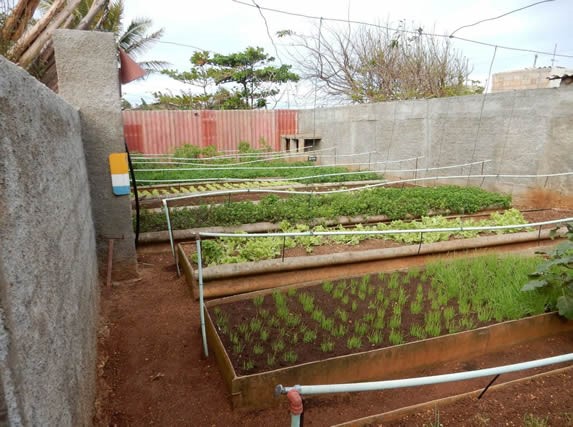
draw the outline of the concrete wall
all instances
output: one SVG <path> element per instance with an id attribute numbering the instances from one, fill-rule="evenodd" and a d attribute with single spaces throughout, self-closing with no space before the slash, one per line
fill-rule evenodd
<path id="1" fill-rule="evenodd" d="M 0 56 L 0 382 L 0 415 L 5 404 L 8 423 L 12 425 L 90 426 L 95 388 L 96 335 L 98 312 L 98 278 L 94 228 L 91 211 L 88 179 L 81 137 L 80 118 L 77 111 L 26 73 Z"/>
<path id="2" fill-rule="evenodd" d="M 105 271 L 109 238 L 115 239 L 113 259 L 113 277 L 117 280 L 137 277 L 137 267 L 135 247 L 135 237 L 132 225 L 131 204 L 128 196 L 113 196 L 108 159 L 110 153 L 125 152 L 120 102 L 117 51 L 113 34 L 109 33 L 68 30 L 57 30 L 53 36 L 60 94 L 67 102 L 79 109 L 84 147 L 87 163 L 91 197 L 93 201 L 92 212 L 96 229 L 96 241 L 101 272 Z"/>
<path id="3" fill-rule="evenodd" d="M 491 160 L 483 166 L 484 174 L 545 174 L 573 171 L 573 90 L 569 88 L 520 91 L 494 94 L 424 100 L 403 101 L 308 110 L 299 112 L 299 133 L 314 133 L 322 138 L 319 148 L 335 148 L 338 163 L 349 162 L 343 155 L 371 151 L 375 153 L 351 159 L 355 162 L 372 162 L 371 168 L 383 171 L 395 169 L 415 168 L 416 160 L 390 164 L 374 163 L 420 156 L 417 168 L 432 168 L 467 163 L 474 161 Z M 487 188 L 516 194 L 533 188 L 546 188 L 558 193 L 573 195 L 573 178 L 570 176 L 519 180 L 504 178 L 485 179 L 483 185 Z M 483 167 L 479 165 L 436 172 L 417 172 L 417 176 L 481 174 Z M 415 174 L 411 173 L 386 173 L 390 176 L 413 178 Z M 442 182 L 465 184 L 467 179 Z M 480 185 L 482 179 L 472 179 L 469 184 Z M 329 163 L 329 157 L 322 157 L 322 163 Z"/>

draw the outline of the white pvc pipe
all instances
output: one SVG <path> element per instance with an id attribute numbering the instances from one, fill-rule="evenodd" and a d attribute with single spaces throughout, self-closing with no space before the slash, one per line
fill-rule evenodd
<path id="1" fill-rule="evenodd" d="M 197 158 L 175 157 L 168 154 L 143 154 L 135 156 L 133 158 L 146 160 L 145 159 L 154 158 L 152 157 L 166 158 L 178 160 L 201 161 L 207 161 L 225 159 L 232 158 L 236 158 L 247 157 L 259 154 L 260 155 L 274 155 L 289 154 L 293 156 L 299 156 L 305 152 L 297 153 L 293 153 L 289 150 L 281 151 L 261 152 L 255 153 L 241 153 L 237 150 L 231 150 L 229 151 L 221 151 L 224 153 L 230 153 L 224 155 L 205 158 Z M 335 148 L 324 148 L 326 149 L 313 150 L 305 153 L 313 153 L 329 151 L 335 150 Z"/>
<path id="2" fill-rule="evenodd" d="M 283 182 L 296 181 L 303 181 L 309 179 L 328 177 L 333 176 L 356 175 L 361 175 L 369 173 L 376 174 L 382 174 L 378 171 L 357 171 L 353 172 L 335 173 L 327 174 L 323 174 L 289 178 L 275 178 L 277 177 L 263 178 L 240 179 L 238 178 L 209 178 L 187 179 L 168 179 L 162 180 L 140 179 L 135 180 L 138 182 L 180 183 L 182 182 L 203 181 L 221 181 L 244 182 L 255 182 L 262 181 L 266 182 L 273 181 Z M 334 184 L 339 184 L 343 185 L 347 182 L 334 182 Z"/>
<path id="3" fill-rule="evenodd" d="M 546 366 L 554 364 L 573 361 L 573 353 L 569 353 L 563 355 L 514 364 L 471 371 L 405 379 L 370 382 L 341 384 L 315 385 L 297 385 L 290 387 L 277 386 L 276 393 L 285 394 L 292 389 L 296 390 L 302 395 L 310 395 L 330 393 L 341 393 L 352 392 L 373 391 L 420 386 L 467 380 L 489 376 L 499 375 L 513 372 Z"/>
<path id="4" fill-rule="evenodd" d="M 569 217 L 561 219 L 541 222 L 511 225 L 478 227 L 459 227 L 437 228 L 397 230 L 345 231 L 319 232 L 310 231 L 306 232 L 270 233 L 228 233 L 200 232 L 198 236 L 205 237 L 225 237 L 246 238 L 269 237 L 288 237 L 311 236 L 325 236 L 348 235 L 374 235 L 420 233 L 443 232 L 476 231 L 488 231 L 512 229 L 518 229 L 557 224 L 573 221 L 573 217 Z"/>
<path id="5" fill-rule="evenodd" d="M 208 350 L 206 332 L 205 326 L 204 309 L 204 299 L 203 284 L 202 263 L 201 240 L 197 238 L 196 242 L 198 262 L 197 260 L 198 267 L 199 297 L 200 315 L 200 319 L 201 331 L 203 343 L 203 348 L 205 357 L 208 357 Z"/>
<path id="6" fill-rule="evenodd" d="M 169 168 L 165 169 L 161 168 L 151 169 L 145 169 L 137 168 L 133 170 L 136 172 L 168 172 L 191 171 L 204 171 L 227 170 L 231 169 L 234 170 L 269 170 L 268 166 L 251 167 L 210 167 L 188 168 Z M 274 170 L 309 169 L 315 169 L 331 167 L 338 167 L 355 166 L 368 165 L 368 162 L 362 162 L 360 163 L 349 163 L 333 165 L 320 165 L 298 166 L 279 166 L 271 168 Z M 364 173 L 371 172 L 367 170 L 362 172 Z"/>
<path id="7" fill-rule="evenodd" d="M 299 415 L 297 415 L 291 414 L 291 427 L 300 427 L 300 420 L 301 416 Z"/>
<path id="8" fill-rule="evenodd" d="M 261 158 L 256 160 L 243 161 L 234 163 L 229 163 L 221 164 L 220 167 L 230 168 L 237 165 L 242 165 L 256 163 L 260 163 L 285 159 L 296 157 L 302 157 L 318 153 L 318 149 L 317 151 L 312 151 L 274 156 L 269 156 L 265 158 Z M 187 159 L 186 161 L 181 158 L 171 158 L 178 161 L 159 161 L 151 159 L 149 160 L 145 160 L 135 161 L 134 164 L 178 164 L 204 166 L 209 166 L 198 161 L 203 160 L 210 160 L 208 159 Z M 365 152 L 363 153 L 359 153 L 347 155 L 348 156 L 353 157 L 375 153 L 376 152 Z M 254 153 L 250 154 L 246 154 L 245 157 L 262 156 L 266 155 L 263 153 Z M 321 153 L 320 157 L 325 157 Z"/>

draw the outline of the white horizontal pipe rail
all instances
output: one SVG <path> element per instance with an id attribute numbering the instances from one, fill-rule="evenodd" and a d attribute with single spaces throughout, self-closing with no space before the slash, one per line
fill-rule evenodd
<path id="1" fill-rule="evenodd" d="M 136 179 L 137 182 L 156 182 L 171 183 L 190 182 L 213 181 L 247 182 L 257 182 L 262 181 L 266 182 L 273 181 L 281 182 L 300 181 L 311 179 L 336 176 L 355 175 L 362 175 L 367 173 L 380 174 L 381 172 L 365 170 L 361 171 L 338 173 L 313 175 L 290 178 L 278 178 L 274 177 L 266 178 L 252 178 L 248 179 L 230 178 L 209 178 L 187 179 L 172 179 L 160 180 Z M 345 182 L 340 182 L 337 184 L 345 184 Z"/>
<path id="2" fill-rule="evenodd" d="M 222 164 L 221 166 L 227 167 L 231 167 L 236 165 L 240 165 L 273 161 L 305 156 L 319 152 L 317 151 L 304 152 L 292 154 L 278 155 L 273 155 L 262 153 L 253 153 L 249 155 L 245 155 L 244 157 L 249 157 L 258 156 L 263 157 L 256 160 L 252 160 L 233 163 Z M 180 164 L 202 166 L 209 166 L 210 164 L 201 163 L 201 161 L 212 160 L 217 158 L 209 158 L 199 159 L 195 158 L 191 159 L 179 158 L 171 158 L 177 161 L 159 161 L 152 159 L 146 159 L 144 160 L 135 158 L 133 164 Z M 374 152 L 367 152 L 365 153 L 358 153 L 351 156 L 357 156 L 370 154 Z M 229 159 L 233 159 L 235 157 L 229 157 Z M 224 159 L 218 158 L 218 160 L 222 160 Z"/>
<path id="3" fill-rule="evenodd" d="M 539 227 L 542 226 L 560 224 L 573 221 L 573 217 L 570 217 L 562 219 L 524 224 L 518 224 L 498 226 L 491 226 L 477 227 L 479 226 L 437 228 L 388 230 L 354 231 L 350 230 L 326 232 L 318 232 L 310 231 L 306 232 L 270 233 L 229 233 L 201 232 L 197 234 L 201 237 L 223 237 L 240 238 L 285 237 L 333 236 L 344 235 L 377 235 L 400 234 L 419 234 L 439 232 L 488 231 L 516 229 Z"/>
<path id="4" fill-rule="evenodd" d="M 294 153 L 290 151 L 255 152 L 251 153 L 241 153 L 237 151 L 232 154 L 202 158 L 196 158 L 176 157 L 169 155 L 158 155 L 154 154 L 146 155 L 138 155 L 132 156 L 133 159 L 144 160 L 153 159 L 153 157 L 163 158 L 193 162 L 199 162 L 228 159 L 235 159 L 245 157 L 251 157 L 254 155 L 266 155 L 270 156 L 277 155 L 285 155 L 294 157 L 312 153 L 320 153 L 335 150 L 335 148 L 324 148 L 326 149 L 313 150 L 308 152 Z"/>
<path id="5" fill-rule="evenodd" d="M 437 176 L 395 180 L 396 181 L 385 181 L 382 183 L 369 185 L 348 190 L 352 191 L 403 183 L 408 183 L 422 181 L 457 179 L 470 179 L 503 178 L 518 179 L 522 178 L 526 179 L 531 178 L 544 178 L 564 176 L 572 176 L 573 172 L 564 172 L 566 173 L 544 174 L 537 175 L 499 174 L 476 175 Z M 163 180 L 137 179 L 136 182 L 157 183 L 184 183 L 189 182 L 212 181 L 247 182 L 268 181 L 299 181 L 323 177 L 362 174 L 370 172 L 375 173 L 383 173 L 383 171 L 362 171 L 358 172 L 352 172 L 332 174 L 326 174 L 309 176 L 292 178 L 261 178 L 249 179 L 227 178 L 210 178 L 188 179 L 167 179 Z M 440 168 L 457 168 L 461 165 L 442 167 Z M 422 173 L 425 169 L 416 170 Z M 344 185 L 344 181 L 338 184 Z M 315 192 L 314 194 L 324 194 Z M 393 171 L 397 173 L 402 171 Z"/>
<path id="6" fill-rule="evenodd" d="M 309 191 L 278 190 L 258 188 L 248 189 L 224 190 L 217 190 L 208 192 L 204 191 L 197 194 L 190 194 L 181 196 L 169 197 L 162 199 L 168 201 L 188 199 L 211 196 L 217 196 L 250 193 L 283 194 L 302 195 L 325 195 L 358 191 L 385 186 L 389 184 L 405 182 L 407 180 L 400 180 L 398 181 L 386 181 L 374 184 L 367 184 L 362 186 L 356 187 L 325 191 Z M 328 174 L 305 177 L 307 179 L 321 177 L 346 175 L 355 174 L 361 174 L 365 172 L 348 172 L 350 173 Z M 445 166 L 441 169 L 454 168 L 470 165 L 470 164 L 465 165 Z M 287 181 L 294 180 L 294 178 L 290 179 L 287 178 L 279 181 Z M 140 182 L 149 182 L 144 180 L 137 180 Z M 338 183 L 343 186 L 344 182 Z M 265 179 L 261 181 L 271 181 Z M 297 180 L 302 179 L 299 176 Z M 424 171 L 422 169 L 417 171 Z M 257 180 L 253 180 L 255 183 Z"/>
<path id="7" fill-rule="evenodd" d="M 555 364 L 573 361 L 573 353 L 569 353 L 562 355 L 530 361 L 507 365 L 470 371 L 414 378 L 369 382 L 341 384 L 313 385 L 296 385 L 292 387 L 277 386 L 275 392 L 278 394 L 285 394 L 293 389 L 297 391 L 302 395 L 314 395 L 318 394 L 375 391 L 428 385 L 467 380 L 489 376 L 492 376 L 547 366 Z"/>
<path id="8" fill-rule="evenodd" d="M 411 172 L 425 172 L 430 171 L 450 169 L 468 167 L 466 166 L 471 166 L 479 164 L 483 164 L 493 161 L 491 160 L 485 160 L 469 163 L 458 165 L 445 166 L 435 167 L 420 168 L 414 169 L 408 169 L 388 170 L 384 170 L 383 173 L 388 173 Z"/>
<path id="9" fill-rule="evenodd" d="M 137 168 L 133 170 L 136 172 L 163 172 L 186 171 L 203 171 L 226 170 L 232 169 L 233 170 L 269 170 L 268 166 L 258 166 L 253 167 L 210 167 L 188 168 L 165 168 L 143 169 Z M 358 163 L 348 163 L 332 165 L 319 165 L 297 166 L 280 166 L 271 168 L 274 170 L 307 169 L 317 169 L 331 167 L 338 167 L 357 166 L 368 165 L 368 162 L 360 162 Z M 368 172 L 367 170 L 362 172 Z"/>

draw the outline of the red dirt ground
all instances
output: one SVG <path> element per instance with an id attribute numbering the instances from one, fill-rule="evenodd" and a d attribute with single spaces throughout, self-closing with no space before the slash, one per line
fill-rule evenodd
<path id="1" fill-rule="evenodd" d="M 101 310 L 101 324 L 99 337 L 98 394 L 94 424 L 100 426 L 160 425 L 165 426 L 288 426 L 290 421 L 285 398 L 279 398 L 277 408 L 256 411 L 232 410 L 228 393 L 212 356 L 207 359 L 201 358 L 198 303 L 194 301 L 183 277 L 177 277 L 168 246 L 163 245 L 139 249 L 140 281 L 114 284 L 111 289 L 102 289 Z M 305 426 L 326 426 L 484 387 L 491 379 L 485 379 L 419 388 L 345 395 L 330 395 L 305 399 Z M 573 351 L 573 336 L 567 335 L 549 338 L 510 349 L 506 352 L 472 360 L 445 364 L 415 372 L 404 373 L 404 377 L 444 373 L 519 362 Z M 561 388 L 537 398 L 539 403 L 569 396 L 573 381 L 569 375 Z M 519 411 L 518 405 L 521 400 L 514 401 L 509 398 L 503 400 L 503 407 Z M 457 412 L 467 419 L 473 415 L 475 410 L 464 406 Z M 518 378 L 517 373 L 501 377 L 498 382 Z M 504 419 L 499 408 L 495 425 Z M 521 413 L 529 411 L 526 405 Z"/>

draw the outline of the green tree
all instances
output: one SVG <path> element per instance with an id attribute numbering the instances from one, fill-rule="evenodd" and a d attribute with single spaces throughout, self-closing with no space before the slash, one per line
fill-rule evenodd
<path id="1" fill-rule="evenodd" d="M 216 54 L 212 55 L 208 52 L 195 52 L 190 59 L 191 67 L 189 71 L 180 72 L 176 70 L 164 70 L 163 73 L 176 80 L 199 88 L 200 93 L 194 95 L 190 92 L 174 96 L 169 94 L 157 93 L 160 103 L 180 104 L 182 108 L 239 109 L 245 109 L 266 108 L 270 97 L 277 95 L 280 91 L 278 86 L 291 81 L 295 82 L 299 80 L 299 76 L 291 71 L 291 66 L 284 64 L 278 67 L 271 64 L 276 60 L 267 54 L 259 47 L 248 47 L 244 51 L 227 55 Z"/>

